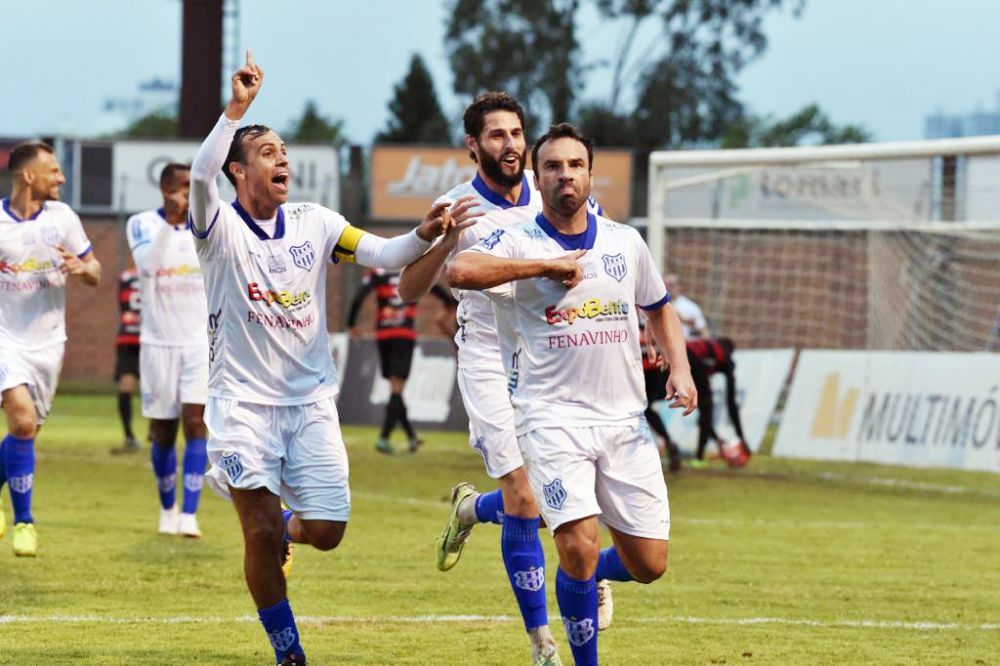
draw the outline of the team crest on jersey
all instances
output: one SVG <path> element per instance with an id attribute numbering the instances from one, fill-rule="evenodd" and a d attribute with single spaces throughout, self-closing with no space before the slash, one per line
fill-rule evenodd
<path id="1" fill-rule="evenodd" d="M 282 273 L 286 271 L 286 267 L 283 258 L 275 255 L 269 255 L 267 260 L 269 273 Z"/>
<path id="2" fill-rule="evenodd" d="M 486 249 L 491 250 L 500 242 L 500 239 L 505 232 L 503 229 L 498 229 L 494 231 L 487 237 L 481 241 L 481 245 L 485 247 Z"/>
<path id="3" fill-rule="evenodd" d="M 625 257 L 620 253 L 615 255 L 602 255 L 604 265 L 604 269 L 607 274 L 619 282 L 624 278 L 627 272 L 627 267 Z"/>
<path id="4" fill-rule="evenodd" d="M 539 591 L 545 583 L 545 575 L 544 568 L 541 567 L 537 568 L 533 567 L 525 571 L 516 571 L 514 574 L 514 585 L 520 589 L 535 592 Z"/>
<path id="5" fill-rule="evenodd" d="M 566 498 L 567 494 L 561 483 L 561 479 L 557 478 L 550 483 L 543 486 L 544 498 L 548 506 L 554 509 L 561 509 Z"/>
<path id="6" fill-rule="evenodd" d="M 241 477 L 244 470 L 238 453 L 234 453 L 219 459 L 218 466 L 222 468 L 228 475 L 232 482 L 236 482 Z"/>
<path id="7" fill-rule="evenodd" d="M 48 226 L 42 227 L 40 231 L 42 240 L 46 245 L 55 246 L 60 244 L 60 238 L 58 230 L 55 227 Z"/>
<path id="8" fill-rule="evenodd" d="M 293 263 L 298 267 L 307 271 L 313 267 L 315 261 L 316 255 L 311 241 L 306 241 L 302 244 L 297 246 L 289 246 L 289 252 L 292 257 Z"/>
<path id="9" fill-rule="evenodd" d="M 287 627 L 282 630 L 268 633 L 269 639 L 273 647 L 276 651 L 283 652 L 292 646 L 296 639 L 296 633 L 292 627 Z"/>
<path id="10" fill-rule="evenodd" d="M 569 641 L 574 645 L 579 647 L 584 645 L 594 637 L 595 631 L 592 618 L 586 618 L 579 621 L 563 618 L 563 622 L 566 630 Z"/>

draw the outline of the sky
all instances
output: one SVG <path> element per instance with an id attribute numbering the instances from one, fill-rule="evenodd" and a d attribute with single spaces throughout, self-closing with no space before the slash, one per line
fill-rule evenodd
<path id="1" fill-rule="evenodd" d="M 960 113 L 997 109 L 1000 92 L 1000 41 L 994 34 L 1000 22 L 1000 0 L 808 0 L 802 15 L 795 19 L 788 10 L 771 13 L 765 21 L 769 50 L 739 75 L 740 98 L 753 113 L 783 117 L 815 101 L 838 123 L 858 123 L 870 130 L 878 141 L 922 139 L 924 117 L 932 112 Z M 240 46 L 251 47 L 265 74 L 264 88 L 246 120 L 286 129 L 311 98 L 325 115 L 343 119 L 350 141 L 365 144 L 386 125 L 393 86 L 405 76 L 412 53 L 420 53 L 431 71 L 445 112 L 458 125 L 465 100 L 454 95 L 445 46 L 445 0 L 241 0 Z M 0 112 L 0 136 L 16 137 L 55 134 L 89 136 L 118 129 L 122 120 L 103 110 L 105 99 L 133 97 L 140 83 L 155 78 L 179 81 L 181 58 L 181 0 L 49 0 L 44 3 L 0 0 L 4 31 L 4 56 L 0 77 L 6 96 Z M 577 23 L 585 64 L 611 59 L 622 25 L 602 20 L 588 8 Z M 606 100 L 610 92 L 610 68 L 597 66 L 588 77 L 581 99 Z M 658 26 L 651 21 L 639 35 L 637 55 L 658 48 Z"/>

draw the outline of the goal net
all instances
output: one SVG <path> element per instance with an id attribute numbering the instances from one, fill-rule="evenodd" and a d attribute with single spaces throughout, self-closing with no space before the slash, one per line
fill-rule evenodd
<path id="1" fill-rule="evenodd" d="M 1000 136 L 971 139 L 803 148 L 660 152 L 651 155 L 648 231 L 649 246 L 662 271 L 679 274 L 683 293 L 701 304 L 714 334 L 731 336 L 743 348 L 775 347 L 977 351 L 996 348 L 1000 297 Z"/>

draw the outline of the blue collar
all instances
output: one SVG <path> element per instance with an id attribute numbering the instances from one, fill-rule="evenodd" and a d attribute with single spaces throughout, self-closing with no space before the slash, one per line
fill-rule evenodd
<path id="1" fill-rule="evenodd" d="M 156 213 L 165 221 L 168 221 L 165 214 L 165 210 L 163 207 L 159 207 L 161 208 L 156 209 Z"/>
<path id="2" fill-rule="evenodd" d="M 19 223 L 26 221 L 25 219 L 20 218 L 10 207 L 10 199 L 5 197 L 2 201 L 3 208 L 10 217 Z M 42 206 L 30 217 L 27 220 L 35 220 L 45 209 L 44 201 Z"/>
<path id="3" fill-rule="evenodd" d="M 281 206 L 277 207 L 276 223 L 274 236 L 270 239 L 266 232 L 259 226 L 245 209 L 241 205 L 237 199 L 232 203 L 233 207 L 251 231 L 261 240 L 274 240 L 283 238 L 285 231 L 284 215 Z"/>
<path id="4" fill-rule="evenodd" d="M 539 213 L 535 219 L 537 225 L 549 236 L 557 242 L 563 249 L 568 251 L 580 249 L 590 250 L 594 247 L 597 229 L 596 217 L 588 211 L 587 218 L 587 230 L 578 234 L 564 234 L 560 232 L 545 218 L 543 213 Z"/>
<path id="5" fill-rule="evenodd" d="M 506 199 L 490 189 L 478 172 L 472 181 L 473 188 L 486 200 L 503 209 L 526 206 L 530 201 L 531 195 L 530 188 L 527 177 L 522 174 L 521 191 L 517 204 L 512 203 Z"/>

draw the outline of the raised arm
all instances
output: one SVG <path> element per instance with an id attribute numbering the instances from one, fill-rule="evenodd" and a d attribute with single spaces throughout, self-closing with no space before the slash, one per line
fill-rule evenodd
<path id="1" fill-rule="evenodd" d="M 585 254 L 585 250 L 577 250 L 561 257 L 549 259 L 514 259 L 490 255 L 473 249 L 459 253 L 447 267 L 446 276 L 451 286 L 462 289 L 484 290 L 509 282 L 525 279 L 544 277 L 561 282 L 568 289 L 575 286 L 582 280 L 583 272 L 577 260 Z"/>
<path id="2" fill-rule="evenodd" d="M 238 125 L 261 88 L 263 72 L 253 61 L 251 53 L 248 49 L 245 65 L 231 77 L 231 97 L 221 117 L 199 149 L 192 164 L 191 174 L 190 214 L 195 235 L 205 235 L 219 208 L 219 194 L 215 179 L 223 166 Z"/>

